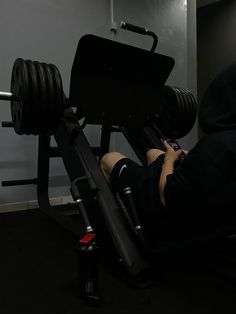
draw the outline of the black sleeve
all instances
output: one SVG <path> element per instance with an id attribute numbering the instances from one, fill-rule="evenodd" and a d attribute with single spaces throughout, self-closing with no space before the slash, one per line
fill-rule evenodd
<path id="1" fill-rule="evenodd" d="M 164 195 L 167 208 L 171 210 L 182 210 L 189 209 L 195 205 L 200 200 L 208 195 L 222 184 L 223 181 L 222 176 L 222 170 L 219 166 L 221 163 L 221 156 L 216 160 L 213 158 L 215 150 L 210 150 L 200 143 L 194 149 L 190 151 L 183 162 L 175 169 L 173 174 L 167 176 L 167 182 L 164 191 Z"/>

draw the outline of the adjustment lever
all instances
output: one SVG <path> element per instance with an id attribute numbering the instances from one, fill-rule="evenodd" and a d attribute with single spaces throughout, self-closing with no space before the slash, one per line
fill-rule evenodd
<path id="1" fill-rule="evenodd" d="M 123 189 L 123 192 L 126 197 L 127 202 L 131 212 L 132 218 L 134 225 L 135 231 L 138 232 L 142 227 L 140 220 L 135 207 L 134 201 L 132 196 L 132 192 L 130 187 L 127 187 Z"/>
<path id="2" fill-rule="evenodd" d="M 133 198 L 132 193 L 132 191 L 130 187 L 127 187 L 122 190 L 123 194 L 124 193 L 128 207 L 128 212 L 130 211 L 131 218 L 129 222 L 132 221 L 133 225 L 133 228 L 134 232 L 141 242 L 143 242 L 144 238 L 143 231 L 143 227 L 142 225 L 138 214 L 136 208 Z"/>
<path id="3" fill-rule="evenodd" d="M 71 193 L 74 200 L 77 204 L 83 221 L 86 231 L 86 233 L 92 232 L 94 231 L 93 227 L 92 227 L 88 216 L 82 199 L 81 194 L 79 190 L 78 185 L 79 181 L 84 180 L 87 178 L 85 177 L 81 177 L 72 181 L 71 188 Z"/>

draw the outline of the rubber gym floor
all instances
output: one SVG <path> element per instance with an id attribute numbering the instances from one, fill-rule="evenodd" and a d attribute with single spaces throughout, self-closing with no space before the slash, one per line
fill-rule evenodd
<path id="1" fill-rule="evenodd" d="M 9 213 L 0 214 L 0 242 L 1 246 L 0 269 L 0 314 L 40 314 L 111 313 L 134 314 L 143 313 L 174 314 L 182 313 L 195 314 L 214 313 L 227 314 L 236 312 L 235 298 L 236 294 L 236 257 L 230 252 L 230 260 L 218 262 L 216 268 L 212 272 L 212 263 L 207 262 L 208 266 L 197 263 L 181 262 L 173 264 L 167 267 L 159 280 L 150 287 L 142 290 L 131 287 L 117 276 L 113 265 L 105 262 L 106 256 L 102 258 L 100 268 L 100 283 L 103 300 L 102 304 L 97 308 L 89 307 L 79 298 L 78 287 L 76 257 L 74 250 L 74 240 L 70 234 L 38 210 Z M 227 272 L 229 276 L 221 275 L 220 268 Z"/>

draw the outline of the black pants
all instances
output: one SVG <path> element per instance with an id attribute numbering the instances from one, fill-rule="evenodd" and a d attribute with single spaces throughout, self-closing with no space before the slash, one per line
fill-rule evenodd
<path id="1" fill-rule="evenodd" d="M 113 168 L 111 178 L 112 188 L 117 191 L 120 191 L 127 187 L 130 187 L 132 191 L 133 197 L 138 213 L 143 224 L 149 227 L 153 224 L 155 225 L 155 218 L 166 212 L 165 208 L 161 205 L 159 194 L 159 180 L 161 169 L 164 159 L 164 155 L 160 155 L 157 159 L 148 166 L 141 166 L 128 158 L 124 158 L 118 161 Z"/>

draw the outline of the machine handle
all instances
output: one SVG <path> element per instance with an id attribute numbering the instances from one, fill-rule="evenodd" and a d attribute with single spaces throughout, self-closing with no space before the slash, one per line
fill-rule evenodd
<path id="1" fill-rule="evenodd" d="M 134 25 L 123 21 L 121 21 L 120 24 L 120 28 L 134 32 L 139 34 L 151 36 L 153 39 L 153 44 L 151 50 L 151 52 L 154 52 L 156 48 L 158 42 L 158 38 L 156 34 L 153 32 L 145 28 Z"/>
<path id="2" fill-rule="evenodd" d="M 128 30 L 134 32 L 144 35 L 146 35 L 148 31 L 148 30 L 142 27 L 137 26 L 123 21 L 121 21 L 120 24 L 120 28 Z"/>

